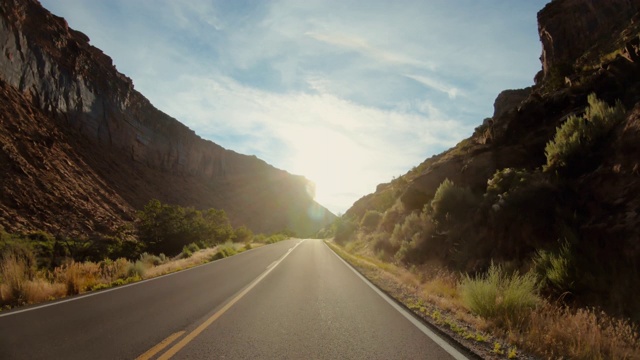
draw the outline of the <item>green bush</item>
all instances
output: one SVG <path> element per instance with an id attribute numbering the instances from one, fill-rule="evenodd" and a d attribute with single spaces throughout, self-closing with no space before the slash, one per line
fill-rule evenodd
<path id="1" fill-rule="evenodd" d="M 289 238 L 289 236 L 280 233 L 276 233 L 271 235 L 265 239 L 265 243 L 267 244 L 271 244 L 279 242 L 285 240 Z"/>
<path id="2" fill-rule="evenodd" d="M 439 236 L 436 232 L 436 226 L 426 213 L 419 213 L 413 212 L 405 218 L 402 224 L 397 224 L 391 236 L 391 246 L 398 249 L 395 255 L 396 260 L 403 263 L 410 263 L 414 264 L 421 263 L 429 257 L 442 257 L 446 251 L 444 244 L 445 237 Z"/>
<path id="3" fill-rule="evenodd" d="M 608 106 L 606 102 L 599 100 L 593 93 L 588 96 L 588 105 L 583 116 L 570 115 L 564 124 L 557 128 L 554 139 L 545 146 L 545 154 L 548 162 L 544 167 L 544 171 L 552 171 L 578 164 L 587 161 L 595 145 L 608 135 L 613 128 L 624 119 L 626 111 L 621 102 L 617 101 L 614 107 Z"/>
<path id="4" fill-rule="evenodd" d="M 387 210 L 382 217 L 379 224 L 379 230 L 388 233 L 392 233 L 396 225 L 400 219 L 401 214 L 399 210 L 395 207 Z"/>
<path id="5" fill-rule="evenodd" d="M 445 179 L 437 189 L 433 199 L 429 204 L 425 206 L 425 210 L 430 213 L 433 220 L 439 225 L 447 223 L 451 221 L 457 221 L 466 220 L 471 212 L 474 211 L 479 202 L 470 189 L 456 186 L 451 180 Z"/>
<path id="6" fill-rule="evenodd" d="M 145 274 L 146 270 L 146 266 L 143 262 L 138 260 L 135 263 L 131 263 L 128 269 L 127 274 L 128 277 L 134 277 L 143 278 Z"/>
<path id="7" fill-rule="evenodd" d="M 381 253 L 387 256 L 393 256 L 399 249 L 398 244 L 392 242 L 389 235 L 385 233 L 375 233 L 373 236 L 373 246 L 374 250 L 377 254 Z"/>
<path id="8" fill-rule="evenodd" d="M 161 256 L 150 254 L 146 252 L 142 253 L 144 254 L 141 254 L 139 259 L 141 262 L 150 266 L 157 266 L 165 262 L 167 257 L 163 255 L 165 254 L 160 254 Z"/>
<path id="9" fill-rule="evenodd" d="M 507 275 L 500 266 L 492 264 L 486 274 L 472 278 L 467 275 L 461 282 L 459 286 L 465 306 L 475 314 L 491 320 L 502 321 L 519 321 L 526 317 L 539 301 L 537 280 L 535 274 L 531 272 L 521 276 L 517 273 Z"/>
<path id="10" fill-rule="evenodd" d="M 544 283 L 552 287 L 559 292 L 569 291 L 573 290 L 574 278 L 571 273 L 571 269 L 576 264 L 573 264 L 573 258 L 569 243 L 564 243 L 557 253 L 540 250 L 537 251 L 533 259 L 536 272 L 537 272 Z"/>
<path id="11" fill-rule="evenodd" d="M 368 231 L 371 231 L 376 229 L 383 215 L 379 212 L 374 210 L 368 210 L 363 217 L 360 223 L 360 227 Z"/>
<path id="12" fill-rule="evenodd" d="M 251 242 L 254 236 L 253 232 L 251 230 L 244 226 L 240 226 L 234 230 L 234 237 L 235 237 L 234 241 L 236 242 L 243 243 L 247 243 Z"/>
<path id="13" fill-rule="evenodd" d="M 556 90 L 561 88 L 565 86 L 565 78 L 573 74 L 575 70 L 572 64 L 565 62 L 561 62 L 556 64 L 550 68 L 549 73 L 546 79 L 546 83 L 551 90 Z"/>
<path id="14" fill-rule="evenodd" d="M 352 220 L 342 217 L 338 217 L 332 226 L 334 229 L 334 241 L 338 244 L 344 245 L 348 241 L 350 240 L 357 229 L 357 227 Z"/>
<path id="15" fill-rule="evenodd" d="M 221 245 L 218 247 L 218 251 L 212 256 L 212 260 L 215 260 L 225 258 L 237 254 L 238 252 L 232 243 L 226 243 L 228 244 Z"/>
<path id="16" fill-rule="evenodd" d="M 210 209 L 205 211 L 200 211 L 193 208 L 185 208 L 180 206 L 164 204 L 157 200 L 151 200 L 143 209 L 137 213 L 139 219 L 138 224 L 138 234 L 140 239 L 147 247 L 148 251 L 155 253 L 177 254 L 184 246 L 192 243 L 201 244 L 205 246 L 212 246 L 229 240 L 233 237 L 234 233 L 226 214 L 223 210 Z"/>
<path id="17" fill-rule="evenodd" d="M 486 197 L 493 198 L 500 196 L 505 197 L 510 192 L 516 191 L 529 185 L 533 178 L 533 174 L 524 169 L 505 168 L 495 172 L 491 179 L 488 180 L 487 184 Z"/>

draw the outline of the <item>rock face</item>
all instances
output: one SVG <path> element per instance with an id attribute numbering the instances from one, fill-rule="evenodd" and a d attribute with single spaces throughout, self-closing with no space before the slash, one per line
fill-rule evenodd
<path id="1" fill-rule="evenodd" d="M 541 75 L 533 87 L 521 90 L 508 90 L 497 96 L 493 117 L 486 119 L 469 138 L 441 154 L 431 157 L 400 178 L 357 201 L 345 214 L 356 224 L 370 209 L 383 213 L 381 222 L 373 239 L 401 239 L 394 256 L 406 254 L 412 249 L 424 258 L 439 256 L 437 260 L 463 271 L 484 271 L 492 261 L 514 263 L 528 270 L 538 250 L 558 252 L 559 243 L 571 244 L 571 270 L 575 276 L 573 281 L 561 289 L 569 289 L 575 301 L 640 321 L 640 306 L 634 294 L 640 283 L 640 173 L 640 0 L 554 0 L 538 13 L 540 36 L 543 46 Z M 547 163 L 546 146 L 571 115 L 584 115 L 590 93 L 612 106 L 619 100 L 627 110 L 623 119 L 574 158 L 567 160 L 577 171 L 563 171 L 543 169 Z M 407 239 L 403 234 L 415 224 L 405 219 L 419 211 L 436 211 L 430 206 L 438 188 L 446 178 L 459 187 L 468 187 L 479 205 L 462 220 L 434 224 L 437 229 L 423 237 L 421 233 Z M 566 65 L 572 70 L 557 81 L 557 69 Z M 384 242 L 378 241 L 369 245 L 384 250 Z M 509 180 L 508 176 L 519 172 L 527 176 Z M 434 255 L 439 247 L 445 248 L 444 254 Z M 491 178 L 494 189 L 489 191 L 488 182 Z"/>
<path id="2" fill-rule="evenodd" d="M 555 0 L 546 5 L 538 14 L 538 29 L 542 46 L 541 59 L 544 77 L 548 76 L 554 67 L 562 67 L 574 65 L 579 58 L 587 54 L 589 50 L 603 48 L 624 29 L 628 26 L 640 8 L 640 1 L 636 0 L 581 0 L 559 1 Z"/>
<path id="3" fill-rule="evenodd" d="M 131 80 L 117 71 L 109 57 L 90 44 L 87 36 L 68 27 L 66 21 L 49 13 L 36 0 L 1 0 L 0 5 L 0 73 L 4 108 L 2 119 L 3 147 L 0 159 L 7 172 L 3 174 L 0 224 L 11 230 L 35 228 L 57 232 L 89 232 L 98 228 L 108 232 L 116 225 L 131 220 L 134 209 L 139 209 L 152 198 L 171 203 L 199 208 L 221 208 L 227 212 L 234 225 L 244 224 L 259 232 L 277 231 L 286 228 L 305 234 L 316 231 L 335 216 L 313 200 L 312 184 L 306 179 L 275 168 L 254 157 L 238 154 L 199 137 L 191 130 L 176 120 L 156 109 L 145 97 L 135 90 Z M 104 208 L 106 220 L 95 219 L 91 211 L 96 207 Z M 83 210 L 79 197 L 94 203 Z M 77 191 L 80 180 L 90 192 Z M 49 188 L 61 185 L 67 192 Z M 38 194 L 46 195 L 39 201 L 34 200 Z M 62 209 L 57 208 L 59 201 L 66 204 Z M 102 199 L 95 198 L 100 192 Z"/>

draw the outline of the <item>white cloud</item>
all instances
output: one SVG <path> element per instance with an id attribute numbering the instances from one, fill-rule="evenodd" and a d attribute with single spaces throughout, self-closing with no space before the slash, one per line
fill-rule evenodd
<path id="1" fill-rule="evenodd" d="M 280 168 L 316 180 L 319 201 L 335 212 L 344 211 L 358 198 L 374 190 L 376 185 L 401 174 L 428 157 L 458 142 L 491 113 L 493 100 L 501 89 L 528 86 L 539 67 L 535 14 L 547 0 L 535 0 L 524 2 L 459 0 L 405 1 L 401 2 L 377 1 L 276 0 L 265 2 L 195 0 L 187 2 L 111 0 L 107 2 L 76 0 L 41 0 L 45 7 L 68 19 L 71 26 L 86 33 L 114 62 L 155 106 L 188 125 L 200 135 L 241 153 L 253 154 Z"/>
<path id="2" fill-rule="evenodd" d="M 449 85 L 428 77 L 419 75 L 405 75 L 406 77 L 414 80 L 428 87 L 447 94 L 450 99 L 455 99 L 461 91 L 453 86 Z"/>
<path id="3" fill-rule="evenodd" d="M 362 195 L 375 189 L 377 184 L 405 172 L 431 154 L 453 145 L 469 130 L 468 126 L 447 118 L 433 118 L 414 113 L 365 107 L 327 94 L 288 93 L 276 94 L 247 87 L 227 78 L 207 78 L 190 76 L 179 79 L 180 89 L 163 101 L 166 110 L 203 134 L 215 140 L 221 134 L 235 134 L 243 138 L 233 140 L 234 150 L 249 154 L 257 154 L 272 164 L 297 174 L 303 174 L 315 182 L 318 200 L 333 206 L 334 211 L 343 211 Z M 361 194 L 344 204 L 344 193 Z M 216 141 L 228 147 L 223 136 Z"/>

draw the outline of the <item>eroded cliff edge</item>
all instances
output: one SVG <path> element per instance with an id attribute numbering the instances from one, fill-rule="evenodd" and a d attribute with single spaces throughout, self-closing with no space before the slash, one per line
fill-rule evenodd
<path id="1" fill-rule="evenodd" d="M 134 211 L 153 198 L 170 203 L 199 208 L 220 208 L 227 212 L 234 225 L 244 224 L 259 232 L 271 232 L 287 228 L 302 234 L 313 233 L 333 218 L 331 213 L 312 199 L 313 185 L 302 176 L 295 176 L 273 167 L 256 157 L 239 154 L 201 138 L 183 124 L 158 110 L 141 94 L 135 90 L 131 79 L 118 72 L 109 57 L 90 44 L 87 36 L 68 27 L 66 21 L 50 13 L 34 0 L 1 0 L 0 5 L 0 73 L 3 111 L 0 132 L 3 142 L 0 158 L 4 171 L 1 179 L 0 224 L 9 230 L 41 229 L 57 233 L 111 232 L 132 220 Z"/>

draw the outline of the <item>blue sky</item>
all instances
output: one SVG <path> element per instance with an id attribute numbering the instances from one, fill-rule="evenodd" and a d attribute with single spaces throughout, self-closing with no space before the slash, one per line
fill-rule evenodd
<path id="1" fill-rule="evenodd" d="M 158 108 L 184 123 L 203 137 L 242 154 L 255 155 L 280 169 L 305 176 L 316 183 L 316 199 L 335 213 L 343 213 L 354 201 L 375 190 L 375 186 L 407 172 L 426 158 L 443 151 L 470 135 L 483 119 L 492 115 L 494 99 L 501 90 L 530 86 L 541 65 L 538 59 L 541 51 L 537 33 L 536 14 L 548 0 L 462 0 L 398 1 L 360 0 L 347 1 L 307 0 L 187 0 L 40 0 L 48 10 L 67 19 L 71 27 L 88 35 L 92 44 L 112 57 L 117 69 L 132 79 L 136 88 Z"/>

